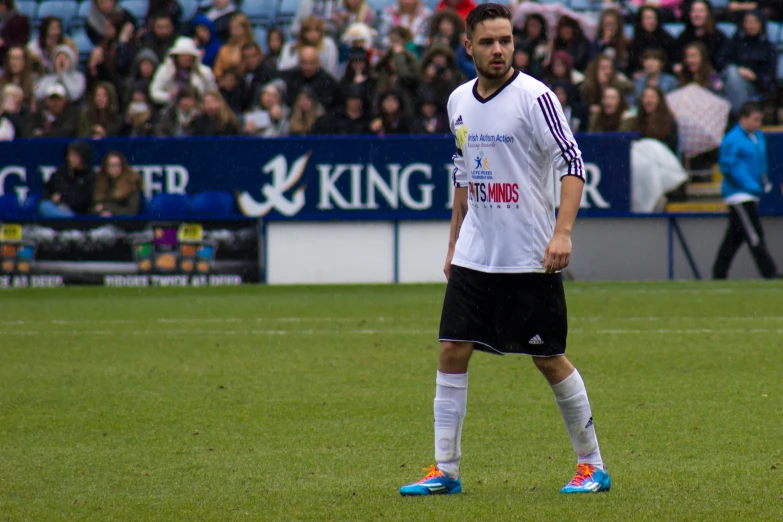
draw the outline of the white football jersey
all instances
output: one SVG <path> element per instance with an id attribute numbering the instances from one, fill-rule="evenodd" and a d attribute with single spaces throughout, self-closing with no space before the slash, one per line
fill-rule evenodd
<path id="1" fill-rule="evenodd" d="M 452 93 L 448 102 L 448 113 L 451 129 L 456 138 L 457 152 L 454 157 L 453 181 L 456 187 L 468 187 L 468 211 L 458 237 L 452 264 L 484 272 L 503 273 L 544 272 L 544 255 L 546 247 L 553 234 L 555 221 L 555 177 L 576 176 L 584 181 L 584 166 L 580 152 L 556 96 L 544 84 L 529 76 L 516 72 L 503 87 L 485 99 L 477 93 L 477 80 L 463 84 Z"/>

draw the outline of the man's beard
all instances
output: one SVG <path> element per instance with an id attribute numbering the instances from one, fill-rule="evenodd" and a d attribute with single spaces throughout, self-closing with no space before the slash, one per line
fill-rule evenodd
<path id="1" fill-rule="evenodd" d="M 496 80 L 505 77 L 511 68 L 512 67 L 510 62 L 505 64 L 506 66 L 501 72 L 497 72 L 491 68 L 491 61 L 487 67 L 481 67 L 473 62 L 476 66 L 477 72 L 482 76 L 490 80 Z"/>

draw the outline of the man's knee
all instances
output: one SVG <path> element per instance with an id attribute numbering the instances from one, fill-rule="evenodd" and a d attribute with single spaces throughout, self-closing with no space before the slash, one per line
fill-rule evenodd
<path id="1" fill-rule="evenodd" d="M 541 373 L 546 377 L 549 382 L 553 384 L 562 380 L 572 373 L 574 368 L 565 356 L 561 355 L 560 356 L 548 357 L 532 357 L 534 363 Z"/>
<path id="2" fill-rule="evenodd" d="M 457 373 L 466 371 L 468 362 L 470 358 L 473 348 L 472 343 L 448 341 L 442 341 L 440 352 L 440 364 L 441 370 Z"/>

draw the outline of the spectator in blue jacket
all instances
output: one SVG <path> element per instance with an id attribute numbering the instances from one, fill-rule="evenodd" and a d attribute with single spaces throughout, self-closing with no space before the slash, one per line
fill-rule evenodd
<path id="1" fill-rule="evenodd" d="M 197 45 L 198 49 L 203 52 L 202 60 L 202 64 L 212 68 L 222 43 L 219 39 L 216 30 L 215 23 L 204 14 L 200 14 L 195 17 L 192 22 L 192 30 L 193 38 Z"/>
<path id="2" fill-rule="evenodd" d="M 774 47 L 767 37 L 765 20 L 761 11 L 753 10 L 746 13 L 741 27 L 733 38 L 725 45 L 722 62 L 726 65 L 723 75 L 726 95 L 732 105 L 732 109 L 735 115 L 745 101 L 752 97 L 765 95 L 771 92 L 775 84 L 776 52 Z"/>
<path id="3" fill-rule="evenodd" d="M 746 102 L 739 111 L 738 124 L 727 133 L 722 142 L 719 153 L 719 162 L 721 171 L 724 177 L 722 184 L 722 195 L 730 210 L 729 224 L 713 267 L 713 279 L 725 279 L 733 258 L 743 242 L 747 242 L 759 271 L 764 278 L 773 278 L 777 276 L 777 269 L 765 243 L 764 234 L 758 210 L 758 203 L 763 194 L 770 191 L 772 187 L 767 180 L 768 171 L 766 141 L 763 134 L 760 130 L 763 116 L 760 106 L 754 102 Z"/>

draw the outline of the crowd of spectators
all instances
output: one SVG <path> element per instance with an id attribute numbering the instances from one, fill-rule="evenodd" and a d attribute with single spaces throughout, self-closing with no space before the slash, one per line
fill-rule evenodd
<path id="1" fill-rule="evenodd" d="M 433 11 L 420 0 L 399 0 L 378 12 L 365 0 L 302 0 L 291 25 L 268 28 L 265 41 L 259 42 L 250 20 L 232 0 L 213 0 L 188 21 L 176 0 L 150 0 L 146 17 L 137 20 L 115 0 L 92 0 L 85 28 L 95 48 L 81 57 L 62 20 L 46 16 L 32 40 L 30 21 L 15 9 L 14 0 L 0 0 L 0 139 L 48 137 L 83 138 L 251 135 L 259 137 L 317 134 L 364 134 L 449 133 L 444 107 L 451 91 L 476 73 L 463 45 L 466 15 L 475 5 L 472 0 L 442 0 Z M 766 37 L 766 21 L 783 19 L 780 1 L 732 2 L 719 13 L 705 0 L 635 0 L 604 4 L 598 17 L 596 37 L 590 40 L 577 17 L 561 16 L 552 27 L 540 13 L 515 18 L 514 67 L 547 83 L 556 92 L 574 132 L 637 131 L 660 140 L 675 150 L 677 129 L 664 95 L 686 84 L 697 83 L 729 101 L 735 110 L 750 98 L 763 98 L 775 94 L 777 57 L 774 43 Z M 718 20 L 736 23 L 737 29 L 730 38 L 717 25 Z M 670 22 L 681 22 L 685 27 L 676 37 L 663 27 Z M 624 28 L 633 23 L 632 35 Z"/>

